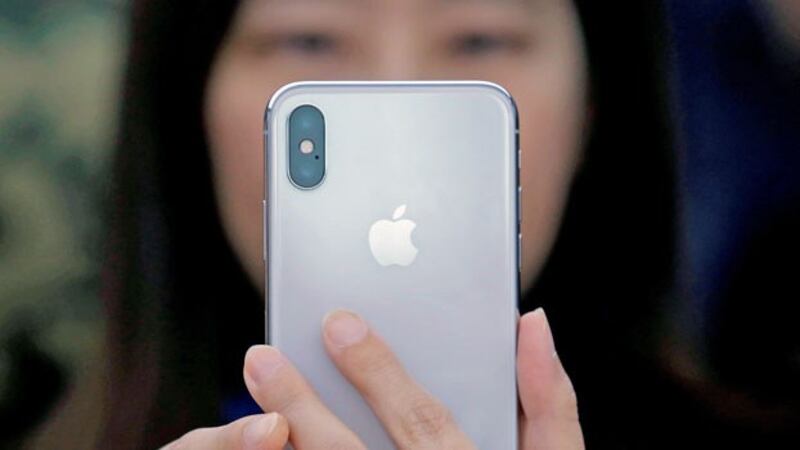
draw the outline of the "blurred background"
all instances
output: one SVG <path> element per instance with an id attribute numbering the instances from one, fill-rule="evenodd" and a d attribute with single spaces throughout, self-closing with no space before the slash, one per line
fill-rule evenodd
<path id="1" fill-rule="evenodd" d="M 114 137 L 119 75 L 124 54 L 127 5 L 123 0 L 5 0 L 0 3 L 0 423 L 0 443 L 23 433 L 42 419 L 55 400 L 102 344 L 103 326 L 98 296 L 101 235 L 100 208 L 107 177 L 105 172 Z"/>
<path id="2" fill-rule="evenodd" d="M 766 385 L 787 386 L 800 371 L 800 341 L 796 325 L 799 297 L 797 285 L 800 184 L 800 2 L 792 0 L 672 0 L 667 2 L 671 46 L 668 50 L 674 119 L 678 134 L 680 238 L 685 301 L 674 304 L 671 324 L 703 363 L 698 366 L 731 385 Z M 99 298 L 103 199 L 108 185 L 108 162 L 114 143 L 121 69 L 125 55 L 128 3 L 123 0 L 3 0 L 0 4 L 0 425 L 0 445 L 13 442 L 40 423 L 70 383 L 84 371 L 103 343 L 102 307 Z"/>

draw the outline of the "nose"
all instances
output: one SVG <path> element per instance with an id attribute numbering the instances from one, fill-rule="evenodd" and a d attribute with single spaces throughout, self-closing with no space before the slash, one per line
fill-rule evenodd
<path id="1" fill-rule="evenodd" d="M 424 77 L 424 66 L 423 62 L 425 50 L 424 43 L 414 26 L 414 22 L 403 18 L 395 16 L 395 17 L 380 24 L 381 28 L 378 38 L 374 43 L 370 70 L 372 78 L 380 80 L 412 80 Z"/>

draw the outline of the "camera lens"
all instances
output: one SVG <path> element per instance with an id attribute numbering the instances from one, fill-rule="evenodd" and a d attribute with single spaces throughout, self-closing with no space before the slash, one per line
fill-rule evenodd
<path id="1" fill-rule="evenodd" d="M 325 123 L 323 115 L 319 109 L 311 105 L 302 105 L 293 110 L 289 118 L 289 175 L 293 183 L 300 188 L 311 189 L 320 184 L 325 174 Z"/>
<path id="2" fill-rule="evenodd" d="M 309 154 L 313 152 L 314 148 L 314 142 L 309 139 L 305 139 L 300 142 L 300 144 L 299 148 L 301 153 L 305 154 Z"/>

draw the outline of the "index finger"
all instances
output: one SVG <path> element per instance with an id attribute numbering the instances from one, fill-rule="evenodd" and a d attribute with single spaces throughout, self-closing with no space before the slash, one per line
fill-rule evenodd
<path id="1" fill-rule="evenodd" d="M 469 449 L 474 447 L 467 437 L 457 426 L 449 410 L 409 376 L 394 354 L 383 341 L 357 314 L 348 311 L 338 310 L 327 315 L 323 322 L 325 347 L 339 370 L 362 395 L 381 421 L 389 434 L 400 449 L 449 448 Z"/>
<path id="2" fill-rule="evenodd" d="M 246 386 L 257 403 L 266 411 L 275 411 L 286 417 L 291 429 L 290 439 L 295 448 L 300 449 L 365 449 L 364 445 L 352 431 L 324 405 L 312 388 L 290 361 L 276 348 L 264 345 L 251 346 L 246 355 L 245 362 L 244 375 Z"/>

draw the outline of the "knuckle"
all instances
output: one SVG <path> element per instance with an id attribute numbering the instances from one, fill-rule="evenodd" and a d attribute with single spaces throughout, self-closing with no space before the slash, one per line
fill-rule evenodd
<path id="1" fill-rule="evenodd" d="M 452 416 L 449 410 L 440 403 L 430 398 L 422 398 L 412 402 L 410 407 L 402 416 L 400 421 L 403 434 L 407 440 L 408 447 L 415 447 L 422 443 L 437 442 L 442 441 L 447 430 L 452 426 L 453 420 Z"/>

